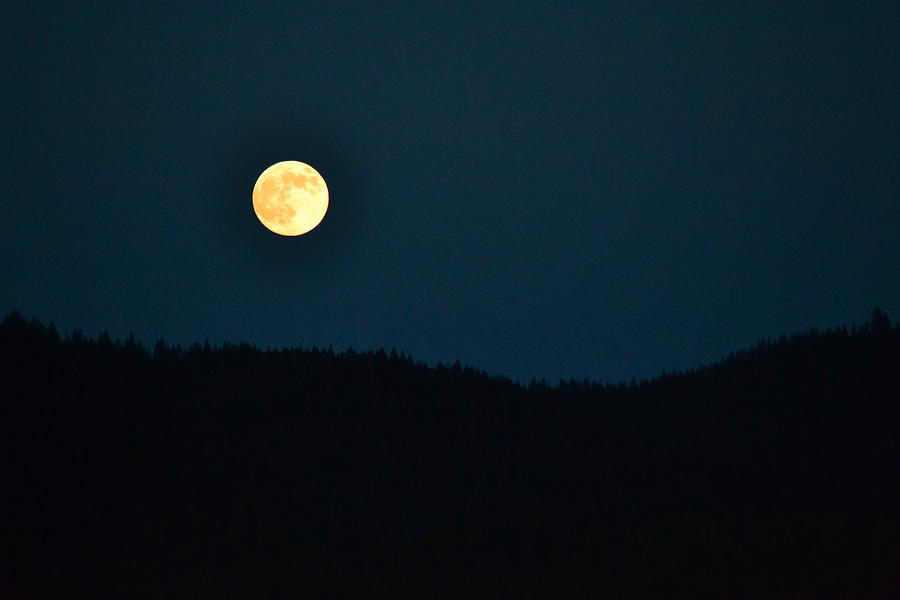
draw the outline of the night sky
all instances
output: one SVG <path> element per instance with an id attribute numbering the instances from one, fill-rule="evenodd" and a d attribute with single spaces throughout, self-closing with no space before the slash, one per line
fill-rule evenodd
<path id="1" fill-rule="evenodd" d="M 615 381 L 698 365 L 781 332 L 863 321 L 876 305 L 900 317 L 900 2 L 587 2 L 548 3 L 416 2 L 385 3 L 292 2 L 274 3 L 16 3 L 5 6 L 0 27 L 2 217 L 0 221 L 0 313 L 15 308 L 66 329 L 173 342 L 248 342 L 261 346 L 396 348 L 430 363 L 456 360 L 515 378 L 588 378 Z M 331 193 L 330 210 L 319 228 L 302 237 L 280 237 L 263 228 L 251 209 L 252 184 L 267 166 L 281 160 L 304 160 L 324 175 Z"/>

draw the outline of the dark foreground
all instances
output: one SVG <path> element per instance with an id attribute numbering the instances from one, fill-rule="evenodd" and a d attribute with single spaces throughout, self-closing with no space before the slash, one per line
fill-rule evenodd
<path id="1" fill-rule="evenodd" d="M 145 349 L 132 340 L 86 339 L 78 331 L 66 336 L 13 313 L 0 325 L 2 528 L 1 596 L 9 598 L 54 598 L 87 593 L 131 597 L 377 597 L 568 598 L 704 596 L 722 598 L 895 598 L 900 586 L 900 334 L 880 312 L 860 329 L 811 332 L 761 344 L 710 367 L 625 386 L 570 382 L 552 388 L 538 382 L 524 388 L 465 367 L 429 368 L 396 354 L 298 350 L 263 352 L 244 346 Z"/>

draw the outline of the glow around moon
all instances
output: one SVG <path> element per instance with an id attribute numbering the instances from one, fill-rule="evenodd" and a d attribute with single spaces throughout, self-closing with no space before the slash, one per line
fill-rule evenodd
<path id="1" fill-rule="evenodd" d="M 272 165 L 262 172 L 254 185 L 252 198 L 254 210 L 261 223 L 267 228 L 277 234 L 287 236 L 295 236 L 305 234 L 315 228 L 322 220 L 327 212 L 329 201 L 328 189 L 323 178 L 313 167 L 299 161 L 283 161 Z"/>

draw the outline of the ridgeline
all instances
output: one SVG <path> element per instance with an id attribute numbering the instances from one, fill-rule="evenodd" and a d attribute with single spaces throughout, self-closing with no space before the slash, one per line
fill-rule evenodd
<path id="1" fill-rule="evenodd" d="M 57 597 L 74 592 L 142 597 L 392 597 L 405 596 L 499 598 L 657 597 L 683 593 L 720 598 L 889 598 L 896 591 L 900 569 L 900 329 L 878 308 L 863 326 L 809 331 L 762 342 L 711 365 L 624 384 L 583 381 L 519 384 L 463 365 L 430 367 L 396 351 L 262 350 L 243 344 L 145 347 L 134 339 L 89 338 L 78 330 L 65 334 L 13 311 L 0 325 L 0 436 L 3 460 L 3 562 L 0 587 L 6 597 Z"/>

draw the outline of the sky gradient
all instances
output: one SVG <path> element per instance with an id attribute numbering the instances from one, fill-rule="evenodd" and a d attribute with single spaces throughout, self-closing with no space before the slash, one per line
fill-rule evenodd
<path id="1" fill-rule="evenodd" d="M 59 326 L 124 337 L 131 331 L 145 342 L 244 341 L 264 346 L 396 347 L 430 363 L 456 360 L 515 378 L 587 378 L 615 381 L 693 366 L 781 332 L 864 320 L 876 305 L 900 317 L 900 55 L 900 3 L 878 1 L 863 3 L 599 3 L 394 2 L 389 9 L 335 2 L 178 4 L 28 3 L 7 7 L 0 31 L 3 213 L 0 222 L 0 313 L 16 308 Z M 319 228 L 299 238 L 276 237 L 257 221 L 251 203 L 252 186 L 265 167 L 282 160 L 306 161 L 325 177 L 330 193 L 329 211 Z"/>

